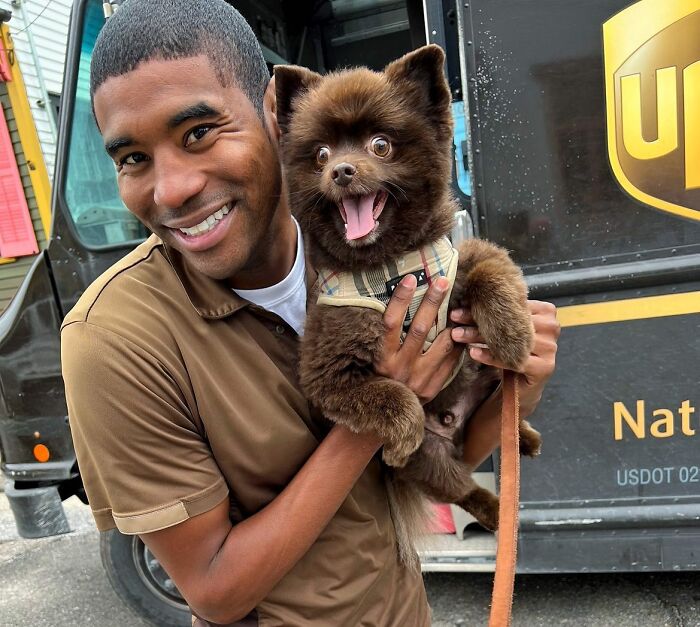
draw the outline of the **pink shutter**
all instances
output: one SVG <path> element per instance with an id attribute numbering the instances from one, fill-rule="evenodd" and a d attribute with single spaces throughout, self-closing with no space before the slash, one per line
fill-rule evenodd
<path id="1" fill-rule="evenodd" d="M 2 45 L 2 40 L 0 40 L 0 80 L 7 82 L 12 81 L 12 73 L 10 64 L 8 58 L 7 52 Z"/>
<path id="2" fill-rule="evenodd" d="M 17 164 L 9 131 L 2 107 L 0 107 L 0 170 L 0 257 L 15 257 L 35 254 L 39 252 L 36 238 L 31 218 Z"/>

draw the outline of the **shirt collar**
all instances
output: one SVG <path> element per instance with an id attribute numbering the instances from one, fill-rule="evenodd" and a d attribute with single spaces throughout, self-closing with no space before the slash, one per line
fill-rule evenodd
<path id="1" fill-rule="evenodd" d="M 166 258 L 172 267 L 191 303 L 200 316 L 206 319 L 219 319 L 229 316 L 246 307 L 257 308 L 248 301 L 237 294 L 223 281 L 213 279 L 199 272 L 190 266 L 179 252 L 161 241 Z M 306 271 L 307 305 L 310 301 L 317 275 L 316 271 L 308 264 L 308 255 L 306 255 Z"/>
<path id="2" fill-rule="evenodd" d="M 208 319 L 219 319 L 230 315 L 250 304 L 234 292 L 222 281 L 216 280 L 201 273 L 190 266 L 179 252 L 163 243 L 163 249 L 166 257 L 172 267 L 191 303 L 201 317 Z"/>

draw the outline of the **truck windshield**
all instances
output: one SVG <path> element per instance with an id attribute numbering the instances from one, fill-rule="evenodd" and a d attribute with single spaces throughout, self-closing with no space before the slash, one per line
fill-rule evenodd
<path id="1" fill-rule="evenodd" d="M 90 60 L 97 36 L 104 23 L 102 3 L 98 0 L 92 0 L 87 3 L 83 26 L 79 67 L 70 131 L 67 166 L 63 194 L 79 237 L 89 247 L 115 246 L 144 239 L 148 232 L 128 211 L 119 198 L 113 162 L 105 152 L 102 140 L 93 118 L 90 101 L 89 86 Z"/>

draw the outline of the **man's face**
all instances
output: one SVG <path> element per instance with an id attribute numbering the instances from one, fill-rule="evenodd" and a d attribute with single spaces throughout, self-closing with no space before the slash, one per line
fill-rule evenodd
<path id="1" fill-rule="evenodd" d="M 129 73 L 109 79 L 97 89 L 93 99 L 96 118 L 108 151 L 116 163 L 119 192 L 128 209 L 167 244 L 178 250 L 196 269 L 213 278 L 226 279 L 251 266 L 270 249 L 267 234 L 281 194 L 281 175 L 276 146 L 272 141 L 270 112 L 266 110 L 265 126 L 251 102 L 237 86 L 223 87 L 205 55 L 175 60 L 150 60 Z"/>

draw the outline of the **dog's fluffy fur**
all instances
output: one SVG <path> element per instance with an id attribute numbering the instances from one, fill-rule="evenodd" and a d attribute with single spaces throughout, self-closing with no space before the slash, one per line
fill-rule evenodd
<path id="1" fill-rule="evenodd" d="M 361 68 L 332 73 L 324 77 L 304 68 L 283 65 L 275 68 L 278 122 L 282 133 L 281 148 L 292 208 L 301 226 L 313 267 L 342 272 L 368 268 L 423 247 L 449 234 L 457 206 L 450 189 L 453 126 L 450 107 L 451 96 L 443 74 L 444 53 L 433 44 L 413 52 L 390 64 L 380 73 Z M 478 376 L 494 376 L 493 369 L 480 368 L 468 357 L 454 381 L 424 408 L 414 393 L 400 382 L 377 376 L 372 367 L 381 351 L 384 326 L 380 312 L 365 308 L 316 305 L 309 311 L 300 362 L 300 379 L 307 397 L 331 419 L 357 432 L 375 431 L 384 439 L 383 460 L 389 465 L 388 478 L 401 557 L 415 564 L 415 553 L 411 544 L 425 497 L 462 506 L 490 530 L 498 527 L 498 499 L 474 483 L 470 468 L 460 459 L 464 413 L 453 411 Z M 459 249 L 459 265 L 449 308 L 469 308 L 492 353 L 511 369 L 520 369 L 531 351 L 533 332 L 523 276 L 504 250 L 491 243 L 477 239 L 465 241 Z M 378 193 L 387 200 L 373 230 L 366 236 L 350 238 L 338 205 L 345 199 Z M 521 423 L 522 453 L 537 454 L 540 435 L 525 422 Z M 390 143 L 389 154 L 379 157 L 372 149 L 372 139 L 378 137 Z M 350 177 L 338 171 L 350 163 Z"/>

